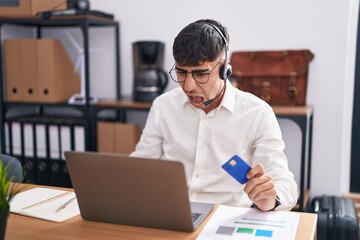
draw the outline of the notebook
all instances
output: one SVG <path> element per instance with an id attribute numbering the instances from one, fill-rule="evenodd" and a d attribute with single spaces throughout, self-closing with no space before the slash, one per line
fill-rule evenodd
<path id="1" fill-rule="evenodd" d="M 55 222 L 62 222 L 67 220 L 80 214 L 75 193 L 73 192 L 47 188 L 35 188 L 19 193 L 11 200 L 10 205 L 10 212 L 28 216 L 38 218 Z M 63 206 L 66 206 L 61 209 L 59 209 Z"/>
<path id="2" fill-rule="evenodd" d="M 72 183 L 76 193 L 82 218 L 87 220 L 128 225 L 193 232 L 212 210 L 215 205 L 204 203 L 190 203 L 184 170 L 184 166 L 179 162 L 154 159 L 138 158 L 133 158 L 126 155 L 71 151 L 64 154 Z"/>

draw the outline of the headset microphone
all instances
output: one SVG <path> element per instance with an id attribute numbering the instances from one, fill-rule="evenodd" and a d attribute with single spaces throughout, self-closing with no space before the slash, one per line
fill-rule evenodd
<path id="1" fill-rule="evenodd" d="M 204 104 L 206 107 L 211 104 L 214 100 L 215 98 L 211 99 L 210 99 L 204 102 Z"/>
<path id="2" fill-rule="evenodd" d="M 220 96 L 225 89 L 226 85 L 226 84 L 225 82 L 221 90 L 215 97 L 204 102 L 204 105 L 207 107 L 208 106 L 215 100 Z"/>

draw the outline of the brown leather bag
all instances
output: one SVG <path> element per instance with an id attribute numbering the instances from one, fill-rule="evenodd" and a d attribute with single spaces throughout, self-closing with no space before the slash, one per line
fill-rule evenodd
<path id="1" fill-rule="evenodd" d="M 272 105 L 306 105 L 306 97 L 308 76 L 309 62 L 313 59 L 314 55 L 308 50 L 285 50 L 283 51 L 241 51 L 233 52 L 230 60 L 233 72 L 231 80 L 235 82 L 238 88 L 244 91 L 250 92 L 256 95 Z"/>

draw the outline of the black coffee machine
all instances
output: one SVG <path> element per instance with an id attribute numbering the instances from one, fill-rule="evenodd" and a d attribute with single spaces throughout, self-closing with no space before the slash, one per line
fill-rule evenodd
<path id="1" fill-rule="evenodd" d="M 164 48 L 165 44 L 161 42 L 157 41 L 139 41 L 132 44 L 133 48 L 134 79 L 133 92 L 134 100 L 139 101 L 151 102 L 158 96 L 163 93 L 168 83 L 168 74 L 163 70 L 164 54 Z"/>

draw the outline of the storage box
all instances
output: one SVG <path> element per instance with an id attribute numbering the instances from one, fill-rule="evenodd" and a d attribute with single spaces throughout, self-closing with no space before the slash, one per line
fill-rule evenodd
<path id="1" fill-rule="evenodd" d="M 37 102 L 50 103 L 54 103 L 67 101 L 72 95 L 80 92 L 81 85 L 80 76 L 74 69 L 73 64 L 66 51 L 58 40 L 52 39 L 9 39 L 4 41 L 5 76 L 5 80 L 7 88 L 7 101 Z"/>
<path id="2" fill-rule="evenodd" d="M 38 73 L 39 67 L 37 63 L 37 41 L 32 39 L 25 39 L 20 41 L 20 62 L 21 70 L 20 74 L 22 83 L 21 85 L 23 88 L 23 101 L 28 102 L 35 102 L 39 100 L 39 92 Z"/>
<path id="3" fill-rule="evenodd" d="M 120 153 L 125 154 L 129 154 L 135 150 L 135 147 L 139 140 L 141 135 L 141 129 L 138 124 L 130 123 L 119 123 L 99 121 L 98 124 L 98 128 L 97 132 L 98 136 L 98 151 L 101 152 Z"/>
<path id="4" fill-rule="evenodd" d="M 112 122 L 98 122 L 97 125 L 97 151 L 101 152 L 105 152 L 114 153 L 115 151 L 115 124 Z"/>
<path id="5" fill-rule="evenodd" d="M 58 40 L 50 39 L 39 39 L 37 42 L 37 53 L 38 73 L 39 93 L 38 102 L 50 102 L 52 103 L 66 101 L 73 95 L 80 92 L 81 84 L 80 75 L 75 70 L 75 68 L 71 60 L 66 51 Z"/>
<path id="6" fill-rule="evenodd" d="M 8 1 L 10 0 L 6 1 L 3 1 L 5 2 L 0 1 L 0 17 L 4 16 L 8 17 L 10 16 L 21 17 L 25 17 L 34 16 L 39 12 L 46 11 L 63 10 L 67 9 L 67 1 L 61 0 L 16 0 Z"/>
<path id="7" fill-rule="evenodd" d="M 6 90 L 7 96 L 7 101 L 23 101 L 23 88 L 21 79 L 22 79 L 21 71 L 20 54 L 20 41 L 8 41 L 4 40 L 4 60 L 6 69 L 5 70 L 5 77 L 7 92 Z"/>

